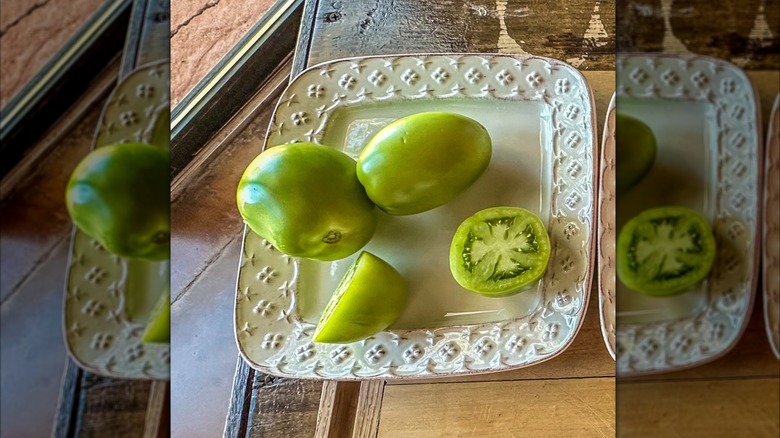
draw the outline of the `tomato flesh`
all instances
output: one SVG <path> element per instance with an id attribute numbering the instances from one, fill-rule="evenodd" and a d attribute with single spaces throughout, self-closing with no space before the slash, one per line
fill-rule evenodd
<path id="1" fill-rule="evenodd" d="M 147 323 L 142 340 L 151 343 L 170 343 L 170 293 L 167 287 L 158 300 Z"/>
<path id="2" fill-rule="evenodd" d="M 351 343 L 373 335 L 391 325 L 400 315 L 406 305 L 407 297 L 407 287 L 401 274 L 381 258 L 364 251 L 356 259 L 337 287 L 324 311 L 313 336 L 313 341 L 321 343 Z"/>
<path id="3" fill-rule="evenodd" d="M 644 211 L 627 222 L 619 234 L 617 245 L 617 272 L 620 279 L 627 287 L 641 293 L 658 296 L 674 295 L 685 291 L 702 280 L 708 275 L 715 257 L 715 241 L 711 230 L 706 220 L 693 210 L 682 207 L 660 207 Z"/>
<path id="4" fill-rule="evenodd" d="M 551 251 L 549 237 L 543 223 L 537 216 L 525 209 L 513 207 L 495 207 L 478 212 L 464 221 L 455 232 L 450 250 L 450 268 L 454 278 L 463 288 L 488 296 L 504 296 L 520 292 L 526 286 L 542 277 L 546 270 Z"/>

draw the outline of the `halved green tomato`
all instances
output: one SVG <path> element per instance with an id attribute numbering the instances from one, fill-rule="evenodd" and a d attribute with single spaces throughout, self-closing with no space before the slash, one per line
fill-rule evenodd
<path id="1" fill-rule="evenodd" d="M 152 343 L 170 343 L 170 291 L 167 287 L 158 300 L 147 323 L 142 341 Z"/>
<path id="2" fill-rule="evenodd" d="M 649 295 L 658 296 L 666 296 L 681 293 L 702 280 L 708 275 L 714 260 L 716 249 L 715 240 L 710 227 L 706 220 L 693 210 L 683 207 L 670 206 L 649 209 L 629 220 L 620 232 L 617 243 L 617 271 L 619 279 L 630 289 Z"/>
<path id="3" fill-rule="evenodd" d="M 453 277 L 462 287 L 486 296 L 505 296 L 520 292 L 522 288 L 541 278 L 547 269 L 551 251 L 549 237 L 542 221 L 533 213 L 525 209 L 513 207 L 495 207 L 480 211 L 465 220 L 456 230 L 450 249 L 450 267 Z"/>
<path id="4" fill-rule="evenodd" d="M 407 301 L 407 287 L 403 278 L 398 271 L 386 262 L 373 254 L 363 251 L 359 256 L 342 279 L 329 301 L 313 335 L 313 341 L 321 343 L 351 343 L 368 337 L 390 326 L 402 313 Z"/>

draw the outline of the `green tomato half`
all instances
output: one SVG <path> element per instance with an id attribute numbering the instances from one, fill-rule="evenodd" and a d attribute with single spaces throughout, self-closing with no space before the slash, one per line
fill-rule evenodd
<path id="1" fill-rule="evenodd" d="M 100 243 L 107 251 L 124 257 L 158 261 L 168 259 L 170 255 L 170 208 L 169 153 L 167 149 L 142 143 L 128 143 L 100 147 L 88 154 L 77 166 L 70 177 L 66 191 L 66 205 L 71 218 L 80 230 Z"/>
<path id="2" fill-rule="evenodd" d="M 447 203 L 474 183 L 487 168 L 492 154 L 492 142 L 486 129 L 479 123 L 465 116 L 442 112 L 429 112 L 416 114 L 399 119 L 386 126 L 370 139 L 357 159 L 357 175 L 371 200 L 385 212 L 396 215 L 406 215 L 420 213 Z"/>
<path id="3" fill-rule="evenodd" d="M 170 312 L 171 308 L 170 297 L 170 291 L 169 287 L 164 290 L 151 313 L 143 334 L 142 341 L 150 343 L 170 343 Z"/>
<path id="4" fill-rule="evenodd" d="M 401 274 L 389 264 L 375 255 L 364 251 L 358 257 L 344 276 L 331 297 L 313 335 L 313 341 L 321 343 L 351 343 L 373 335 L 391 325 L 400 315 L 406 306 L 407 298 L 407 286 Z"/>
<path id="5" fill-rule="evenodd" d="M 551 254 L 551 244 L 546 228 L 540 218 L 530 211 L 515 207 L 493 207 L 478 212 L 466 219 L 457 229 L 453 237 L 449 255 L 450 269 L 455 280 L 464 288 L 488 297 L 496 297 L 512 295 L 525 290 L 525 287 L 540 279 L 546 271 Z"/>
<path id="6" fill-rule="evenodd" d="M 292 256 L 327 261 L 345 258 L 363 247 L 372 237 L 376 227 L 376 213 L 374 205 L 357 179 L 354 160 L 342 152 L 327 146 L 310 143 L 294 143 L 269 148 L 256 157 L 249 165 L 242 176 L 237 189 L 237 203 L 240 214 L 251 229 L 284 253 Z"/>
<path id="7" fill-rule="evenodd" d="M 705 278 L 710 271 L 715 258 L 716 248 L 715 238 L 707 221 L 696 212 L 688 208 L 675 206 L 649 208 L 628 221 L 623 227 L 618 236 L 616 251 L 618 277 L 629 289 L 652 296 L 668 296 L 682 293 Z"/>

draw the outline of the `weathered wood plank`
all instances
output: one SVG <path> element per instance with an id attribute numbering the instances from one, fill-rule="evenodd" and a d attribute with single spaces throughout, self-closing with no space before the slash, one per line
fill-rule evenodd
<path id="1" fill-rule="evenodd" d="M 348 382 L 327 381 L 323 382 L 314 438 L 335 438 L 352 436 L 356 410 L 361 386 L 360 382 Z"/>
<path id="2" fill-rule="evenodd" d="M 583 70 L 610 70 L 614 68 L 615 15 L 613 2 L 586 0 L 567 1 L 557 0 L 552 2 L 540 0 L 521 2 L 517 0 L 496 1 L 488 0 L 461 1 L 448 0 L 436 2 L 347 2 L 343 1 L 319 2 L 316 14 L 310 53 L 310 65 L 329 60 L 353 56 L 410 53 L 453 52 L 471 52 L 528 53 L 568 60 Z"/>
<path id="3" fill-rule="evenodd" d="M 107 433 L 116 438 L 138 438 L 144 429 L 147 408 L 152 382 L 140 380 L 131 381 L 108 378 L 85 372 L 83 377 L 80 397 L 83 401 L 83 408 L 80 413 L 77 432 L 75 436 L 86 438 L 92 437 L 99 438 L 105 437 Z"/>
<path id="4" fill-rule="evenodd" d="M 380 380 L 374 380 L 361 382 L 355 412 L 355 417 L 352 438 L 373 438 L 377 437 L 384 396 L 385 382 Z"/>
<path id="5" fill-rule="evenodd" d="M 249 410 L 252 398 L 252 383 L 255 371 L 239 356 L 237 362 L 228 414 L 224 434 L 224 438 L 242 438 L 246 436 L 247 421 L 249 416 Z"/>
<path id="6" fill-rule="evenodd" d="M 618 20 L 617 52 L 642 52 L 693 53 L 726 59 L 748 70 L 776 70 L 780 68 L 780 2 L 776 0 L 728 0 L 715 3 L 705 0 L 631 0 L 618 2 L 617 14 Z"/>
<path id="7" fill-rule="evenodd" d="M 315 434 L 322 382 L 318 381 L 280 378 L 259 373 L 255 373 L 252 390 L 253 394 L 249 421 L 247 427 L 247 437 L 305 437 L 311 436 Z"/>
<path id="8" fill-rule="evenodd" d="M 615 435 L 615 403 L 614 378 L 590 378 L 536 381 L 507 381 L 408 385 L 388 385 L 385 390 L 378 437 L 432 438 L 439 437 L 468 437 L 545 436 L 554 437 L 571 436 L 584 437 L 593 436 L 602 437 Z"/>
<path id="9" fill-rule="evenodd" d="M 777 437 L 780 433 L 780 378 L 756 378 L 724 381 L 714 380 L 679 382 L 647 382 L 617 385 L 617 398 L 619 402 L 617 413 L 617 422 L 621 435 L 628 436 L 689 437 Z"/>
<path id="10" fill-rule="evenodd" d="M 145 420 L 145 425 L 143 433 L 143 438 L 160 438 L 169 436 L 170 432 L 170 389 L 169 382 L 165 381 L 153 381 L 151 385 L 149 397 L 147 405 Z"/>

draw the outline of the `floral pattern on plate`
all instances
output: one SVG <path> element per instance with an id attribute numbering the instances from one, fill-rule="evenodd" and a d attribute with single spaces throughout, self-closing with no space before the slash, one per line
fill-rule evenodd
<path id="1" fill-rule="evenodd" d="M 713 140 L 716 165 L 714 169 L 714 219 L 712 225 L 718 249 L 710 276 L 705 282 L 706 303 L 690 317 L 647 323 L 618 323 L 616 352 L 618 376 L 624 376 L 663 372 L 696 366 L 716 359 L 729 351 L 737 342 L 745 328 L 753 305 L 758 265 L 758 220 L 760 187 L 761 141 L 759 133 L 759 111 L 755 92 L 747 75 L 730 63 L 709 57 L 648 54 L 618 56 L 617 97 L 660 101 L 673 105 L 677 102 L 691 102 L 703 105 L 714 126 Z"/>
<path id="2" fill-rule="evenodd" d="M 531 56 L 477 55 L 437 55 L 368 57 L 334 61 L 312 67 L 301 74 L 285 90 L 277 106 L 270 125 L 266 146 L 298 141 L 321 142 L 333 114 L 346 107 L 404 102 L 427 102 L 454 99 L 497 102 L 538 103 L 548 113 L 552 168 L 548 228 L 552 243 L 552 261 L 543 280 L 543 295 L 537 308 L 524 317 L 479 324 L 454 325 L 421 329 L 388 329 L 362 341 L 345 345 L 314 344 L 311 339 L 315 325 L 300 318 L 297 308 L 302 276 L 301 261 L 278 252 L 266 241 L 249 230 L 245 230 L 236 294 L 235 331 L 239 352 L 252 367 L 271 374 L 304 378 L 347 379 L 421 377 L 498 371 L 534 365 L 561 353 L 572 341 L 582 323 L 589 295 L 593 265 L 595 218 L 595 127 L 592 93 L 580 72 L 558 60 Z"/>
<path id="3" fill-rule="evenodd" d="M 74 227 L 66 284 L 66 293 L 64 303 L 64 330 L 66 345 L 70 355 L 81 367 L 97 374 L 119 378 L 144 379 L 168 379 L 170 367 L 170 344 L 141 342 L 145 324 L 131 320 L 128 314 L 128 303 L 126 292 L 129 281 L 136 281 L 132 261 L 109 254 L 100 244 Z M 95 139 L 95 147 L 126 142 L 149 142 L 158 115 L 169 107 L 169 66 L 167 61 L 141 66 L 123 79 L 113 91 L 102 113 Z M 158 272 L 156 286 L 169 280 L 167 262 L 150 264 Z"/>

